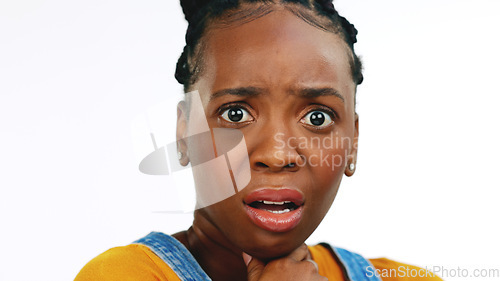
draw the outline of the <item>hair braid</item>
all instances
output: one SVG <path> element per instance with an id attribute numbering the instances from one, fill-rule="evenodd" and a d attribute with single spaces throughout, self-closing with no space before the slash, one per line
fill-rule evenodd
<path id="1" fill-rule="evenodd" d="M 329 19 L 332 25 L 335 26 L 336 32 L 340 33 L 343 39 L 349 46 L 353 54 L 353 61 L 351 64 L 352 78 L 356 84 L 361 84 L 363 80 L 361 60 L 354 51 L 354 45 L 357 41 L 358 30 L 347 19 L 339 15 L 335 8 L 332 0 L 180 0 L 185 17 L 188 22 L 188 27 L 185 38 L 186 44 L 176 66 L 175 78 L 181 84 L 183 84 L 186 92 L 195 81 L 199 72 L 199 59 L 194 58 L 200 40 L 207 26 L 208 21 L 219 17 L 229 10 L 237 9 L 241 3 L 276 4 L 294 4 L 299 5 L 320 15 Z"/>

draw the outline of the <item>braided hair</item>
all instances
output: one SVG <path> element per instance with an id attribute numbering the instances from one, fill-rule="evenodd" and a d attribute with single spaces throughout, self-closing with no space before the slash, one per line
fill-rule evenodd
<path id="1" fill-rule="evenodd" d="M 175 78 L 179 83 L 184 85 L 185 92 L 189 92 L 190 86 L 194 84 L 201 70 L 203 58 L 199 55 L 203 49 L 202 37 L 209 26 L 220 22 L 228 24 L 238 21 L 248 21 L 270 13 L 274 5 L 282 5 L 306 22 L 319 28 L 340 35 L 352 52 L 353 57 L 350 63 L 353 81 L 358 85 L 362 83 L 363 79 L 361 61 L 354 51 L 354 45 L 357 41 L 357 29 L 346 19 L 338 14 L 331 0 L 180 0 L 185 17 L 189 25 L 185 37 L 186 44 L 176 66 Z"/>

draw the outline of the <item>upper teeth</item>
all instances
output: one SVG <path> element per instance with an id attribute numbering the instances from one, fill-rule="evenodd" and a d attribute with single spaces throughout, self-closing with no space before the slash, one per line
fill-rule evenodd
<path id="1" fill-rule="evenodd" d="M 272 205 L 284 205 L 286 203 L 291 203 L 291 201 L 281 201 L 277 202 L 271 201 L 267 201 L 263 200 L 265 201 L 259 201 L 265 204 Z"/>
<path id="2" fill-rule="evenodd" d="M 286 209 L 282 210 L 266 210 L 269 212 L 277 214 L 281 214 L 286 213 L 292 211 L 289 209 Z"/>

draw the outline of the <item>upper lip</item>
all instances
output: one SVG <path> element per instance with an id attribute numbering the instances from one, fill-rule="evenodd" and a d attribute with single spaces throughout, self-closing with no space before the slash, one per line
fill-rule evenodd
<path id="1" fill-rule="evenodd" d="M 283 188 L 262 188 L 254 191 L 244 197 L 244 203 L 248 205 L 252 203 L 252 202 L 261 201 L 282 202 L 289 201 L 293 203 L 298 206 L 304 205 L 304 197 L 302 193 L 296 189 L 292 188 L 285 187 Z"/>

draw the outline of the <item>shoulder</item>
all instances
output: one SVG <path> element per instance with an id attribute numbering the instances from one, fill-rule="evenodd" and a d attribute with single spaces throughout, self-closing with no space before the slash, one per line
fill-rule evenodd
<path id="1" fill-rule="evenodd" d="M 340 280 L 345 279 L 339 276 L 343 271 L 343 275 L 347 274 L 356 279 L 363 279 L 367 278 L 371 280 L 394 281 L 409 281 L 413 280 L 436 281 L 441 281 L 443 280 L 431 272 L 425 269 L 415 266 L 398 262 L 385 258 L 367 259 L 356 253 L 340 248 L 332 247 L 328 244 L 322 243 L 315 246 L 309 247 L 313 259 L 318 263 L 320 271 L 323 267 L 324 276 L 330 278 L 334 273 L 337 279 L 332 280 Z"/>
<path id="2" fill-rule="evenodd" d="M 170 280 L 179 280 L 173 271 L 157 256 L 150 250 L 146 246 L 137 244 L 132 244 L 126 246 L 113 248 L 101 254 L 93 259 L 86 265 L 83 268 L 77 276 L 75 281 L 100 280 L 107 280 L 111 281 L 116 280 L 124 281 L 131 280 Z"/>
<path id="3" fill-rule="evenodd" d="M 373 267 L 368 270 L 373 274 L 379 275 L 383 281 L 407 281 L 414 280 L 437 281 L 442 281 L 442 279 L 428 270 L 416 266 L 403 263 L 395 261 L 385 258 L 378 258 L 376 259 L 371 259 L 369 260 L 373 266 Z"/>

